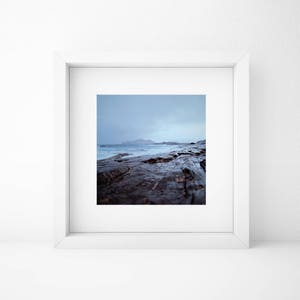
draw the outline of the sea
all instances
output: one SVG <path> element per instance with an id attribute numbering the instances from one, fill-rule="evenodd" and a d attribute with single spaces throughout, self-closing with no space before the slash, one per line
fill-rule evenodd
<path id="1" fill-rule="evenodd" d="M 133 157 L 145 155 L 151 155 L 169 152 L 178 150 L 186 144 L 116 144 L 114 145 L 97 145 L 97 160 L 109 158 L 118 154 L 125 153 L 129 153 L 128 157 Z"/>

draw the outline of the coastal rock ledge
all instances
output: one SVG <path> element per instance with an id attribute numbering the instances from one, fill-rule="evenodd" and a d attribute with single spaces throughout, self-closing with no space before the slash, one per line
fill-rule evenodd
<path id="1" fill-rule="evenodd" d="M 106 205 L 147 204 L 169 205 L 178 204 L 206 205 L 206 153 L 205 144 L 196 144 L 192 143 L 182 145 L 179 150 L 161 154 L 130 157 L 128 153 L 119 154 L 110 158 L 97 161 L 97 204 Z"/>

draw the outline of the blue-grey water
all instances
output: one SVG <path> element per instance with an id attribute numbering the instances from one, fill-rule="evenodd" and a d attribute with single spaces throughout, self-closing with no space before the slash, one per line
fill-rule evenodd
<path id="1" fill-rule="evenodd" d="M 184 145 L 180 144 L 175 145 L 161 144 L 117 144 L 115 145 L 97 145 L 97 159 L 99 160 L 104 159 L 123 153 L 128 153 L 130 157 L 145 155 L 150 155 L 164 153 L 178 150 L 179 149 Z"/>

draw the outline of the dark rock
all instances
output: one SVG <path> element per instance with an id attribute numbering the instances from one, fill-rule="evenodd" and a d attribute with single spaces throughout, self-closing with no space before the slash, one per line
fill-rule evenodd
<path id="1" fill-rule="evenodd" d="M 175 151 L 155 156 L 151 155 L 135 157 L 127 157 L 123 159 L 129 153 L 125 153 L 103 160 L 98 160 L 97 165 L 97 204 L 109 205 L 128 204 L 147 204 L 151 205 L 156 204 L 206 204 L 206 169 L 205 144 L 183 144 L 180 151 Z"/>
<path id="2" fill-rule="evenodd" d="M 121 153 L 119 154 L 118 154 L 110 158 L 110 159 L 119 160 L 125 156 L 131 155 L 128 153 Z"/>
<path id="3" fill-rule="evenodd" d="M 158 157 L 156 158 L 152 158 L 144 161 L 142 162 L 152 164 L 157 163 L 163 163 L 168 162 L 174 159 L 174 157 Z"/>
<path id="4" fill-rule="evenodd" d="M 117 181 L 123 179 L 124 175 L 129 171 L 129 167 L 120 167 L 115 169 L 109 170 L 111 171 L 97 173 L 97 181 L 103 186 L 105 186 Z"/>
<path id="5" fill-rule="evenodd" d="M 201 161 L 200 160 L 200 165 L 204 170 L 206 173 L 206 159 L 205 159 Z"/>

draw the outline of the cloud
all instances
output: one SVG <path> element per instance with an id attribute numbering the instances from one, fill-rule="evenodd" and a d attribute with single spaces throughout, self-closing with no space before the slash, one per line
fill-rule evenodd
<path id="1" fill-rule="evenodd" d="M 98 143 L 105 144 L 113 144 L 120 143 L 126 140 L 132 140 L 140 138 L 151 139 L 158 142 L 165 141 L 172 141 L 181 142 L 196 141 L 201 139 L 205 139 L 205 95 L 98 95 L 97 100 L 97 131 Z"/>

